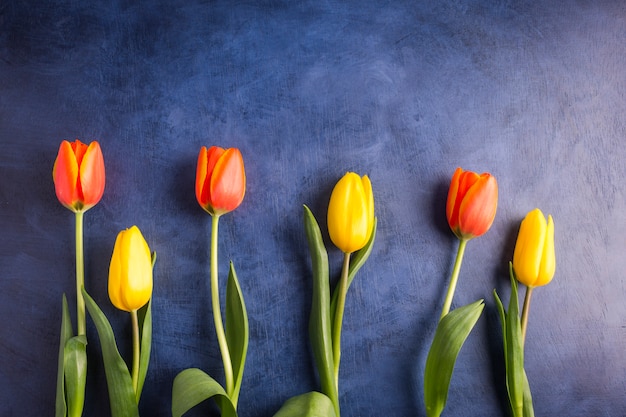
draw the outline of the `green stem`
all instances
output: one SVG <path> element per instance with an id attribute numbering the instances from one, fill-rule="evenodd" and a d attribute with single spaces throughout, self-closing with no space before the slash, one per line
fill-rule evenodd
<path id="1" fill-rule="evenodd" d="M 339 368 L 341 353 L 341 336 L 342 324 L 345 306 L 345 302 L 348 286 L 348 276 L 350 260 L 350 253 L 344 253 L 343 265 L 340 279 L 338 285 L 338 295 L 336 309 L 334 316 L 333 331 L 332 339 L 335 385 L 337 391 L 338 393 Z"/>
<path id="2" fill-rule="evenodd" d="M 132 379 L 133 387 L 135 394 L 137 394 L 138 386 L 139 367 L 140 361 L 140 344 L 139 329 L 137 309 L 130 312 L 131 316 L 132 326 L 132 335 L 133 351 L 132 374 Z"/>
<path id="3" fill-rule="evenodd" d="M 75 247 L 76 255 L 76 276 L 77 310 L 77 335 L 86 335 L 85 310 L 85 302 L 82 293 L 82 289 L 84 286 L 84 265 L 83 242 L 83 212 L 78 210 L 75 214 L 76 227 L 75 225 L 75 239 L 76 243 Z"/>
<path id="4" fill-rule="evenodd" d="M 467 239 L 461 239 L 458 248 L 458 250 L 448 289 L 443 308 L 440 318 L 440 320 L 449 313 L 457 282 L 463 258 L 466 245 L 468 241 Z"/>
<path id="5" fill-rule="evenodd" d="M 522 347 L 525 343 L 526 332 L 530 307 L 530 303 L 533 289 L 532 287 L 527 287 L 524 300 L 522 312 L 521 317 L 521 321 Z"/>
<path id="6" fill-rule="evenodd" d="M 226 391 L 230 398 L 233 393 L 234 385 L 232 365 L 222 319 L 219 296 L 218 275 L 218 259 L 217 255 L 218 249 L 218 231 L 219 215 L 212 215 L 211 250 L 211 262 L 210 266 L 211 276 L 211 290 L 212 306 L 215 328 L 223 362 L 225 375 Z"/>

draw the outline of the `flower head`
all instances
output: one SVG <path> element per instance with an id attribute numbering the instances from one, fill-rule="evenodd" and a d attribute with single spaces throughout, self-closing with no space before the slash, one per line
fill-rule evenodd
<path id="1" fill-rule="evenodd" d="M 527 214 L 521 223 L 514 252 L 513 261 L 513 270 L 518 281 L 531 288 L 548 284 L 554 276 L 556 264 L 555 259 L 554 232 L 554 225 L 552 217 L 549 215 L 547 221 L 541 211 L 536 208 Z"/>
<path id="2" fill-rule="evenodd" d="M 224 149 L 216 146 L 210 148 L 202 147 L 198 157 L 195 186 L 197 201 L 203 209 L 212 215 L 220 215 L 236 209 L 241 203 L 245 194 L 246 186 L 246 179 L 243 160 L 241 153 L 237 148 Z"/>
<path id="3" fill-rule="evenodd" d="M 152 263 L 150 250 L 137 225 L 130 228 L 122 231 L 117 236 L 110 265 L 108 288 L 109 296 L 113 305 L 119 309 L 130 312 L 138 309 L 145 305 L 151 297 L 153 284 Z"/>
<path id="4" fill-rule="evenodd" d="M 446 213 L 449 225 L 452 230 L 459 239 L 466 240 L 483 235 L 491 226 L 495 217 L 498 199 L 498 187 L 495 177 L 488 173 L 479 174 L 457 168 L 452 178 L 447 199 Z"/>
<path id="5" fill-rule="evenodd" d="M 356 173 L 348 172 L 336 184 L 331 195 L 328 210 L 328 228 L 331 239 L 335 245 L 345 253 L 351 253 L 364 247 L 370 239 L 374 224 L 374 201 L 371 184 L 367 175 L 361 177 Z"/>
<path id="6" fill-rule="evenodd" d="M 53 169 L 53 179 L 57 197 L 63 205 L 74 212 L 85 211 L 92 207 L 99 202 L 103 194 L 105 185 L 105 171 L 103 157 L 99 143 L 94 141 L 87 145 L 78 140 L 71 143 L 64 140 L 61 144 Z"/>

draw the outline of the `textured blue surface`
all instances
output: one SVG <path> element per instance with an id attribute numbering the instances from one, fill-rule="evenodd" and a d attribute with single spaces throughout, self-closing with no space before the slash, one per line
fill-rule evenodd
<path id="1" fill-rule="evenodd" d="M 453 308 L 484 297 L 487 309 L 462 350 L 454 375 L 444 416 L 506 416 L 500 331 L 492 295 L 494 287 L 508 300 L 508 265 L 520 219 L 535 206 L 555 216 L 558 271 L 552 284 L 534 292 L 526 350 L 526 366 L 538 416 L 626 416 L 626 256 L 626 94 L 626 6 L 620 1 L 302 1 L 182 1 L 32 1 L 4 0 L 0 5 L 0 360 L 0 416 L 40 416 L 53 414 L 61 294 L 67 293 L 74 312 L 73 215 L 57 202 L 50 174 L 61 139 L 99 140 L 105 156 L 107 183 L 103 201 L 85 215 L 86 286 L 112 322 L 124 355 L 129 356 L 130 318 L 110 305 L 106 290 L 109 260 L 117 232 L 136 223 L 159 258 L 155 269 L 153 353 L 140 409 L 143 416 L 170 416 L 172 379 L 183 368 L 200 367 L 221 381 L 221 364 L 209 306 L 208 261 L 210 217 L 201 210 L 194 197 L 195 162 L 200 145 L 239 146 L 245 158 L 249 189 L 240 209 L 222 218 L 220 230 L 220 275 L 225 278 L 229 258 L 235 262 L 249 311 L 251 338 L 239 409 L 242 417 L 272 416 L 287 398 L 318 388 L 308 344 L 307 325 L 311 292 L 310 266 L 302 222 L 302 204 L 308 204 L 323 225 L 332 185 L 349 169 L 372 177 L 380 232 L 372 254 L 349 291 L 344 322 L 340 391 L 343 416 L 423 416 L 422 372 L 456 251 L 456 241 L 445 222 L 445 201 L 449 180 L 456 167 L 494 173 L 500 184 L 499 208 L 492 230 L 468 245 Z M 109 404 L 96 332 L 89 321 L 89 371 L 86 416 L 107 416 Z M 341 255 L 330 249 L 331 273 L 338 275 Z"/>

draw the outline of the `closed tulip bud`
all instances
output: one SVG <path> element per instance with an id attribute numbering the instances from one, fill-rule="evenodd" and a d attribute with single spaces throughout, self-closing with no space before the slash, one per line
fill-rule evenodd
<path id="1" fill-rule="evenodd" d="M 122 231 L 117 236 L 110 265 L 108 286 L 109 296 L 114 306 L 121 310 L 131 312 L 139 309 L 148 302 L 152 294 L 153 282 L 151 253 L 147 243 L 136 225 Z"/>
<path id="2" fill-rule="evenodd" d="M 459 239 L 466 240 L 483 235 L 491 226 L 495 217 L 498 199 L 498 187 L 495 177 L 488 173 L 479 174 L 457 168 L 452 178 L 447 199 L 446 213 L 449 226 Z"/>
<path id="3" fill-rule="evenodd" d="M 374 224 L 374 201 L 371 184 L 367 175 L 361 177 L 356 173 L 348 172 L 336 184 L 331 195 L 328 210 L 328 228 L 331 240 L 337 247 L 345 253 L 351 253 L 364 247 L 370 239 Z"/>
<path id="4" fill-rule="evenodd" d="M 53 169 L 53 179 L 57 197 L 63 205 L 74 212 L 86 211 L 99 202 L 103 194 L 105 185 L 105 171 L 103 157 L 99 143 L 94 141 L 87 145 L 78 140 L 71 143 L 64 140 L 61 144 Z"/>
<path id="5" fill-rule="evenodd" d="M 203 209 L 212 215 L 221 215 L 236 209 L 241 203 L 244 197 L 246 189 L 246 179 L 243 160 L 241 153 L 237 148 L 224 149 L 216 146 L 210 148 L 202 147 L 199 154 L 197 166 L 195 191 L 198 202 Z"/>
<path id="6" fill-rule="evenodd" d="M 538 209 L 534 209 L 526 215 L 520 226 L 513 257 L 513 269 L 517 280 L 528 287 L 532 288 L 548 284 L 554 276 L 556 264 L 555 259 L 554 232 L 554 225 L 552 217 L 549 214 L 547 222 L 542 212 Z"/>

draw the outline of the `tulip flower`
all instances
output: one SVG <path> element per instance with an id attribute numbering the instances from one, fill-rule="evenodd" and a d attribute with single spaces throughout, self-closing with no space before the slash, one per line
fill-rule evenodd
<path id="1" fill-rule="evenodd" d="M 213 146 L 208 149 L 203 146 L 199 152 L 196 175 L 196 183 L 195 188 L 197 200 L 201 207 L 211 215 L 220 215 L 236 209 L 241 203 L 245 194 L 246 186 L 246 179 L 243 160 L 241 153 L 237 148 L 224 149 L 219 147 Z"/>
<path id="2" fill-rule="evenodd" d="M 521 224 L 515 248 L 513 260 L 513 267 L 517 280 L 528 287 L 534 287 L 546 285 L 552 280 L 555 272 L 554 224 L 551 215 L 549 215 L 547 221 L 542 212 L 536 208 L 527 214 Z"/>
<path id="3" fill-rule="evenodd" d="M 497 208 L 498 190 L 496 179 L 488 173 L 481 174 L 457 168 L 452 178 L 447 199 L 446 214 L 451 229 L 459 239 L 466 240 L 483 235 L 490 227 L 494 220 Z"/>
<path id="4" fill-rule="evenodd" d="M 105 187 L 105 173 L 103 156 L 98 142 L 94 141 L 88 146 L 77 139 L 73 144 L 65 140 L 61 143 L 56 161 L 53 168 L 53 178 L 57 197 L 64 206 L 75 212 L 88 210 L 100 201 Z"/>
<path id="5" fill-rule="evenodd" d="M 348 286 L 348 278 L 350 262 L 350 254 L 363 248 L 370 240 L 375 225 L 374 208 L 374 200 L 371 183 L 367 175 L 361 177 L 353 172 L 348 172 L 339 180 L 332 191 L 328 208 L 327 221 L 330 238 L 337 247 L 344 252 L 344 258 L 342 270 L 337 290 L 338 296 L 334 317 L 332 345 L 333 349 L 335 386 L 338 390 L 338 383 L 339 365 L 341 353 L 341 335 L 342 323 Z"/>
<path id="6" fill-rule="evenodd" d="M 530 386 L 524 368 L 524 346 L 527 329 L 531 296 L 535 287 L 548 284 L 553 278 L 555 271 L 554 223 L 551 215 L 546 219 L 540 209 L 535 208 L 527 214 L 521 223 L 514 252 L 513 261 L 509 263 L 511 285 L 512 289 L 509 302 L 509 310 L 505 311 L 502 303 L 494 289 L 494 294 L 499 312 L 503 330 L 503 343 L 505 354 L 506 385 L 512 412 L 515 417 L 534 415 Z M 518 315 L 518 290 L 516 280 L 527 286 L 521 316 Z"/>
<path id="7" fill-rule="evenodd" d="M 336 184 L 331 195 L 328 210 L 328 228 L 331 239 L 335 245 L 345 253 L 354 252 L 364 247 L 369 240 L 372 233 L 374 222 L 374 201 L 371 184 L 367 175 L 361 177 L 356 173 L 348 172 Z"/>
<path id="8" fill-rule="evenodd" d="M 103 194 L 105 185 L 105 173 L 103 157 L 99 143 L 94 141 L 87 145 L 76 139 L 73 143 L 62 141 L 53 167 L 52 174 L 56 195 L 61 204 L 75 213 L 75 236 L 76 282 L 77 334 L 74 339 L 70 318 L 66 311 L 65 296 L 62 320 L 62 335 L 61 339 L 57 380 L 57 409 L 59 414 L 64 414 L 62 410 L 67 410 L 71 416 L 80 416 L 82 412 L 84 396 L 86 365 L 86 355 L 84 348 L 86 342 L 85 303 L 82 291 L 84 284 L 83 221 L 83 213 L 99 202 Z M 79 365 L 79 372 L 73 373 L 69 370 L 73 367 L 63 358 L 70 350 L 76 358 L 81 356 L 81 360 L 74 362 Z M 72 394 L 65 389 L 65 385 L 74 387 L 76 392 Z M 69 375 L 81 375 L 79 379 Z M 77 339 L 82 342 L 76 344 Z M 81 344 L 83 348 L 78 348 Z"/>
<path id="9" fill-rule="evenodd" d="M 136 311 L 148 302 L 152 293 L 152 262 L 150 250 L 137 225 L 130 228 L 122 231 L 117 236 L 110 264 L 108 290 L 111 301 L 116 308 L 129 312 Z"/>
<path id="10" fill-rule="evenodd" d="M 452 302 L 466 246 L 468 241 L 487 232 L 494 220 L 497 208 L 498 190 L 496 179 L 489 173 L 478 174 L 474 172 L 457 168 L 452 177 L 447 198 L 446 215 L 450 228 L 460 241 L 441 315 L 427 358 L 424 376 L 424 398 L 428 417 L 438 417 L 444 409 L 454 365 L 461 348 L 480 316 L 484 307 L 483 299 L 450 312 Z"/>
<path id="11" fill-rule="evenodd" d="M 446 214 L 450 228 L 460 240 L 457 254 L 447 294 L 441 316 L 441 319 L 449 312 L 465 250 L 466 244 L 470 239 L 480 236 L 487 232 L 494 220 L 497 208 L 498 190 L 496 179 L 489 173 L 478 174 L 474 172 L 456 168 L 452 178 L 447 199 Z"/>
<path id="12" fill-rule="evenodd" d="M 199 369 L 193 368 L 186 369 L 179 373 L 174 381 L 172 392 L 172 416 L 179 417 L 206 399 L 214 397 L 223 417 L 235 417 L 247 352 L 249 333 L 247 314 L 243 297 L 232 261 L 228 280 L 226 294 L 226 321 L 229 327 L 225 328 L 221 312 L 218 273 L 218 226 L 221 215 L 236 209 L 242 202 L 246 189 L 246 177 L 241 152 L 236 148 L 225 149 L 213 146 L 208 149 L 202 146 L 198 157 L 195 188 L 197 200 L 201 207 L 212 216 L 210 260 L 210 280 L 212 311 L 216 334 L 224 368 L 225 387 Z"/>
<path id="13" fill-rule="evenodd" d="M 554 234 L 554 224 L 552 218 L 549 214 L 547 221 L 540 209 L 536 208 L 527 214 L 521 223 L 513 256 L 513 270 L 517 280 L 527 286 L 521 320 L 522 340 L 525 339 L 531 296 L 534 288 L 548 284 L 554 276 L 556 264 L 555 257 Z"/>
<path id="14" fill-rule="evenodd" d="M 132 378 L 134 391 L 138 391 L 138 381 L 140 350 L 138 317 L 137 312 L 140 308 L 147 304 L 152 295 L 153 283 L 153 261 L 148 244 L 137 226 L 132 226 L 131 228 L 121 231 L 116 239 L 110 264 L 108 288 L 109 296 L 113 305 L 119 309 L 131 313 L 133 333 L 133 365 Z"/>

